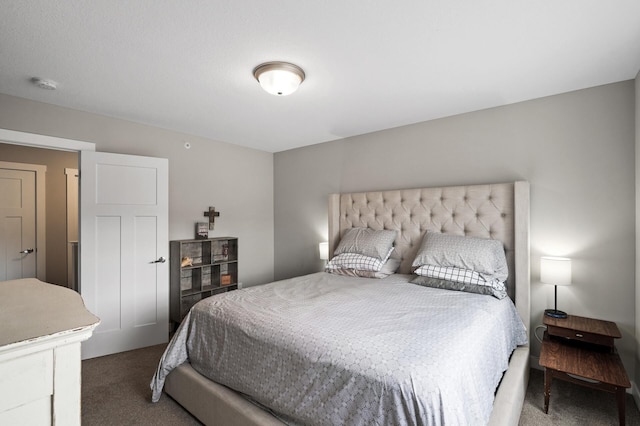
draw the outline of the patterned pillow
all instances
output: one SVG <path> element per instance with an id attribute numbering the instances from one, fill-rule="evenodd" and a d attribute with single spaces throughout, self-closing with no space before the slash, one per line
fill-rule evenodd
<path id="1" fill-rule="evenodd" d="M 394 274 L 400 265 L 400 261 L 396 259 L 388 259 L 385 263 L 380 271 L 370 271 L 346 268 L 327 269 L 327 272 L 334 274 L 341 275 L 357 277 L 370 278 L 385 278 L 392 274 Z"/>
<path id="2" fill-rule="evenodd" d="M 391 248 L 396 237 L 397 231 L 391 230 L 375 230 L 368 228 L 359 227 L 349 229 L 342 238 L 333 255 L 338 255 L 344 253 L 354 253 L 383 260 Z"/>
<path id="3" fill-rule="evenodd" d="M 424 265 L 431 265 L 457 268 L 475 271 L 488 281 L 494 279 L 505 281 L 509 275 L 503 246 L 501 242 L 497 240 L 465 236 L 427 232 L 423 238 L 421 246 L 413 263 L 414 268 Z"/>
<path id="4" fill-rule="evenodd" d="M 453 267 L 442 267 L 431 265 L 423 265 L 414 272 L 419 276 L 411 280 L 412 283 L 430 287 L 462 291 L 480 294 L 491 295 L 499 299 L 502 299 L 507 296 L 506 287 L 504 283 L 496 279 L 486 280 L 477 272 Z"/>
<path id="5" fill-rule="evenodd" d="M 331 259 L 327 265 L 326 270 L 342 269 L 354 269 L 364 271 L 372 271 L 379 272 L 382 268 L 393 250 L 393 246 L 387 253 L 382 260 L 375 257 L 371 257 L 356 253 L 341 253 Z"/>

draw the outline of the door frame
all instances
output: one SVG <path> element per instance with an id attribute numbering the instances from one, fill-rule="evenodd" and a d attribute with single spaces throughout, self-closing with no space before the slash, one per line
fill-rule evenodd
<path id="1" fill-rule="evenodd" d="M 7 143 L 12 144 L 61 150 L 68 151 L 82 151 L 84 150 L 95 151 L 95 143 L 42 135 L 38 134 L 16 131 L 0 128 L 0 140 Z"/>
<path id="2" fill-rule="evenodd" d="M 45 189 L 46 179 L 46 166 L 42 165 L 22 163 L 0 161 L 0 168 L 12 170 L 32 171 L 35 172 L 36 220 L 36 277 L 42 281 L 46 281 L 46 193 Z"/>
<path id="3" fill-rule="evenodd" d="M 86 151 L 95 151 L 95 143 L 88 142 L 24 132 L 0 128 L 0 140 L 3 143 L 57 150 L 77 152 Z M 46 281 L 46 256 L 38 256 L 37 273 L 38 279 Z M 45 239 L 44 233 L 46 220 L 42 217 L 42 222 L 37 218 L 37 230 L 38 246 L 40 246 L 40 237 L 44 243 Z M 42 202 L 44 206 L 45 191 L 38 191 L 42 193 Z M 44 188 L 44 173 L 37 173 L 37 175 L 42 174 L 43 179 L 41 188 Z M 37 178 L 37 188 L 40 184 L 39 178 Z M 36 203 L 40 204 L 40 198 L 38 198 Z M 83 213 L 79 211 L 80 217 Z M 80 242 L 81 236 L 78 237 Z M 40 264 L 42 259 L 42 267 Z M 37 208 L 37 211 L 41 210 Z"/>

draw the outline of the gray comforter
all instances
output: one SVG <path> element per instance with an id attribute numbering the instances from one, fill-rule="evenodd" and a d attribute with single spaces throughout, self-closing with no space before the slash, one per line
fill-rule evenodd
<path id="1" fill-rule="evenodd" d="M 321 425 L 479 425 L 488 423 L 496 388 L 516 346 L 527 343 L 525 329 L 510 298 L 499 300 L 490 296 L 422 287 L 408 282 L 410 276 L 396 274 L 383 280 L 347 277 L 319 273 L 231 292 L 205 299 L 193 307 L 166 349 L 151 384 L 153 401 L 159 400 L 166 375 L 183 362 L 190 362 L 198 372 L 245 395 L 273 412 L 288 424 Z"/>

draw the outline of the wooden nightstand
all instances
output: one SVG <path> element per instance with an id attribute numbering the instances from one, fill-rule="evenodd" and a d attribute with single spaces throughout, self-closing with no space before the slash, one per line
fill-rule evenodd
<path id="1" fill-rule="evenodd" d="M 544 317 L 543 322 L 547 327 L 542 344 L 540 363 L 545 368 L 544 381 L 544 412 L 548 412 L 551 383 L 554 377 L 580 385 L 616 394 L 620 425 L 625 425 L 625 389 L 631 387 L 630 382 L 614 345 L 614 339 L 620 338 L 621 334 L 616 324 L 612 322 L 570 315 L 565 319 Z"/>

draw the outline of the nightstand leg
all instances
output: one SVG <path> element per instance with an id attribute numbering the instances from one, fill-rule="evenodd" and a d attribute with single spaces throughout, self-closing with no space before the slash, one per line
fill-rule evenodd
<path id="1" fill-rule="evenodd" d="M 626 396 L 625 389 L 623 388 L 617 388 L 616 394 L 619 416 L 619 422 L 620 426 L 624 426 L 625 424 L 625 408 Z"/>
<path id="2" fill-rule="evenodd" d="M 546 414 L 548 413 L 550 394 L 552 378 L 552 376 L 548 368 L 545 368 L 544 377 L 544 413 Z"/>

